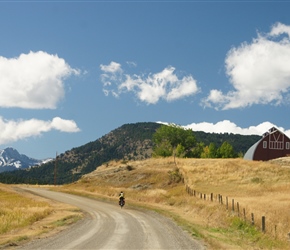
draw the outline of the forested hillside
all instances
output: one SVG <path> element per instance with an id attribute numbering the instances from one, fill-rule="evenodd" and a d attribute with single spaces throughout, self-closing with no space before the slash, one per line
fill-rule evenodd
<path id="1" fill-rule="evenodd" d="M 10 172 L 5 172 L 0 174 L 0 182 L 5 183 L 58 184 L 70 183 L 77 180 L 83 175 L 91 172 L 104 163 L 114 160 L 138 160 L 150 158 L 152 154 L 152 137 L 155 132 L 162 124 L 150 122 L 142 122 L 144 123 L 126 124 L 116 129 L 96 140 L 79 147 L 67 151 L 58 156 L 55 160 L 37 167 L 34 167 L 28 170 L 21 170 Z M 213 142 L 218 147 L 225 141 L 229 142 L 233 147 L 235 151 L 245 153 L 250 146 L 260 139 L 260 136 L 253 135 L 249 136 L 245 136 L 232 134 L 221 134 L 198 132 L 193 132 L 197 142 L 203 142 L 206 146 Z"/>
<path id="2" fill-rule="evenodd" d="M 198 142 L 202 142 L 206 145 L 210 145 L 208 144 L 213 143 L 218 147 L 219 147 L 226 141 L 233 146 L 235 152 L 237 153 L 242 152 L 240 153 L 245 154 L 249 147 L 259 140 L 262 136 L 254 135 L 244 135 L 228 133 L 221 134 L 215 133 L 207 133 L 200 131 L 195 131 L 194 133 L 195 137 Z"/>

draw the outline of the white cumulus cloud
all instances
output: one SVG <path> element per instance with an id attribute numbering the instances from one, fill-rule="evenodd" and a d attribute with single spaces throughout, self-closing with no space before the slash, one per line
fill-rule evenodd
<path id="1" fill-rule="evenodd" d="M 290 27 L 281 23 L 276 23 L 267 34 L 260 34 L 250 43 L 242 43 L 239 47 L 231 49 L 228 53 L 225 61 L 226 71 L 233 89 L 226 93 L 215 89 L 210 91 L 209 96 L 202 101 L 204 106 L 213 107 L 217 109 L 225 109 L 241 108 L 257 104 L 267 104 L 280 105 L 289 103 L 290 77 Z"/>
<path id="2" fill-rule="evenodd" d="M 193 123 L 186 125 L 181 125 L 186 129 L 191 129 L 194 131 L 202 131 L 208 133 L 228 133 L 246 135 L 262 135 L 270 129 L 270 128 L 275 127 L 285 134 L 289 137 L 290 137 L 290 130 L 287 130 L 282 127 L 279 127 L 272 123 L 268 121 L 262 123 L 255 126 L 251 126 L 247 128 L 242 128 L 238 126 L 234 123 L 228 120 L 224 120 L 216 123 L 203 122 L 199 123 Z M 158 121 L 160 122 L 157 123 L 168 124 L 170 123 Z"/>
<path id="3" fill-rule="evenodd" d="M 100 76 L 104 87 L 103 90 L 106 95 L 112 94 L 113 96 L 118 97 L 122 93 L 130 92 L 134 93 L 139 100 L 148 104 L 155 104 L 162 99 L 169 102 L 196 94 L 199 90 L 196 80 L 190 75 L 179 78 L 175 73 L 175 68 L 171 66 L 167 67 L 160 72 L 153 74 L 128 75 L 123 72 L 121 65 L 115 62 L 112 62 L 108 65 L 101 65 L 100 68 L 104 73 Z"/>
<path id="4" fill-rule="evenodd" d="M 122 71 L 121 66 L 121 64 L 117 63 L 112 61 L 109 65 L 105 65 L 101 64 L 100 66 L 101 70 L 105 72 L 106 73 L 115 73 L 121 71 Z"/>
<path id="5" fill-rule="evenodd" d="M 66 120 L 56 117 L 51 121 L 46 121 L 34 119 L 26 120 L 6 120 L 0 117 L 0 144 L 4 144 L 9 143 L 28 138 L 34 136 L 38 136 L 46 132 L 53 130 L 57 130 L 63 132 L 78 132 L 81 130 L 77 126 L 75 122 L 71 120 Z"/>
<path id="6" fill-rule="evenodd" d="M 0 57 L 0 107 L 16 107 L 30 109 L 52 109 L 56 108 L 57 104 L 64 96 L 64 85 L 63 80 L 71 75 L 81 73 L 77 70 L 72 68 L 66 63 L 64 59 L 60 58 L 56 55 L 51 55 L 42 51 L 37 52 L 31 52 L 27 54 L 22 54 L 16 58 L 10 58 Z"/>

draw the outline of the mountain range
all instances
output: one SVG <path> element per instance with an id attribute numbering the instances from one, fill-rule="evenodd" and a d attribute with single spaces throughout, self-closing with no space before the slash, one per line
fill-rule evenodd
<path id="1" fill-rule="evenodd" d="M 135 160 L 140 160 L 152 157 L 153 146 L 152 137 L 161 124 L 152 122 L 139 122 L 141 123 L 126 124 L 112 131 L 98 139 L 76 148 L 73 148 L 59 155 L 54 159 L 45 163 L 36 162 L 33 164 L 26 162 L 18 171 L 0 172 L 0 182 L 7 183 L 53 184 L 63 184 L 73 182 L 79 179 L 84 175 L 93 171 L 98 167 L 112 160 L 120 160 L 124 161 Z M 235 151 L 244 154 L 248 148 L 261 138 L 257 135 L 247 135 L 207 133 L 198 131 L 193 132 L 197 142 L 202 142 L 205 146 L 214 143 L 218 148 L 225 141 L 229 142 L 233 147 Z M 16 157 L 12 157 L 17 167 L 19 163 Z M 4 157 L 6 164 L 9 159 Z M 37 167 L 29 167 L 33 165 Z M 11 149 L 10 151 L 16 153 Z"/>
<path id="2" fill-rule="evenodd" d="M 22 169 L 26 169 L 35 166 L 39 166 L 44 163 L 48 162 L 51 159 L 43 160 L 39 160 L 31 158 L 23 154 L 20 154 L 16 149 L 9 147 L 2 150 L 0 150 L 0 174 L 1 172 L 12 171 Z"/>

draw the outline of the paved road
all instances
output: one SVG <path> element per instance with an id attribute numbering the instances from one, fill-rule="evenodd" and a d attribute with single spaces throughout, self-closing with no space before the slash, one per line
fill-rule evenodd
<path id="1" fill-rule="evenodd" d="M 55 192 L 43 189 L 39 189 L 31 188 L 33 192 L 45 197 L 73 205 L 78 207 L 87 213 L 84 219 L 78 222 L 69 229 L 63 231 L 55 236 L 44 239 L 38 239 L 18 249 L 108 249 L 151 249 L 204 249 L 203 245 L 197 241 L 195 241 L 185 232 L 181 228 L 177 226 L 170 220 L 152 211 L 142 211 L 125 208 L 126 206 L 122 209 L 117 205 L 110 204 L 78 196 Z"/>

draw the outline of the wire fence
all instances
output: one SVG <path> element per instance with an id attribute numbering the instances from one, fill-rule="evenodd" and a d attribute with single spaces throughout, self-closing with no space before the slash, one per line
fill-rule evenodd
<path id="1" fill-rule="evenodd" d="M 252 212 L 249 213 L 246 209 L 241 207 L 240 203 L 235 200 L 234 198 L 230 198 L 226 196 L 220 194 L 208 193 L 210 194 L 203 193 L 192 188 L 185 183 L 186 188 L 186 192 L 191 196 L 195 197 L 195 198 L 210 202 L 216 202 L 225 207 L 225 209 L 229 211 L 233 215 L 238 217 L 265 233 L 277 239 L 285 240 L 285 238 L 290 241 L 290 233 L 287 232 L 287 228 L 289 227 L 289 221 L 278 222 L 273 220 L 272 218 L 266 222 L 266 216 L 264 215 L 255 218 L 255 214 Z M 184 178 L 183 181 L 184 184 Z"/>

